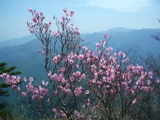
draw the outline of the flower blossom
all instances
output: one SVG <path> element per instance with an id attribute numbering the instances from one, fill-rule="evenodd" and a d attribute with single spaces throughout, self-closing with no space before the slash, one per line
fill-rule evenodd
<path id="1" fill-rule="evenodd" d="M 21 95 L 24 97 L 26 97 L 26 92 L 22 92 Z"/>
<path id="2" fill-rule="evenodd" d="M 52 60 L 56 65 L 60 60 L 60 55 L 56 55 L 58 56 L 55 56 Z"/>
<path id="3" fill-rule="evenodd" d="M 136 97 L 132 102 L 132 104 L 135 104 L 136 102 Z"/>
<path id="4" fill-rule="evenodd" d="M 80 86 L 81 87 L 76 87 L 75 91 L 74 89 L 74 94 L 75 96 L 79 96 L 82 92 L 83 88 Z"/>
<path id="5" fill-rule="evenodd" d="M 67 13 L 67 9 L 65 7 L 63 10 L 64 13 Z"/>
<path id="6" fill-rule="evenodd" d="M 71 10 L 70 13 L 72 17 L 74 13 L 74 10 Z"/>
<path id="7" fill-rule="evenodd" d="M 104 36 L 105 39 L 108 38 L 108 34 L 105 33 Z"/>
<path id="8" fill-rule="evenodd" d="M 33 29 L 29 29 L 30 33 L 34 33 L 34 30 Z"/>
<path id="9" fill-rule="evenodd" d="M 32 8 L 29 8 L 28 11 L 31 12 L 33 11 Z"/>
<path id="10" fill-rule="evenodd" d="M 90 93 L 89 90 L 86 90 L 85 93 L 88 94 Z"/>

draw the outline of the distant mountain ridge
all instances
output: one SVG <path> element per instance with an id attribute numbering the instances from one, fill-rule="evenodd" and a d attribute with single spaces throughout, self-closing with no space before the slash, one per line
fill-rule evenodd
<path id="1" fill-rule="evenodd" d="M 160 30 L 160 29 L 146 29 L 136 30 L 121 28 L 116 29 L 115 27 L 115 29 L 111 29 L 107 31 L 97 33 L 87 34 L 81 34 L 83 40 L 84 38 L 84 43 L 82 44 L 87 45 L 85 44 L 90 43 L 88 46 L 90 49 L 95 50 L 95 44 L 101 40 L 104 39 L 103 34 L 104 33 L 108 33 L 108 34 L 111 38 L 107 46 L 109 47 L 113 47 L 113 50 L 117 52 L 118 49 L 127 52 L 131 50 L 130 54 L 134 53 L 136 50 L 137 55 L 140 56 L 146 57 L 149 52 L 152 53 L 157 56 L 160 52 L 160 42 L 155 40 L 150 36 L 152 35 L 156 35 Z M 7 62 L 8 66 L 12 66 L 14 65 L 18 67 L 18 70 L 22 71 L 22 76 L 31 77 L 29 76 L 37 77 L 37 79 L 41 79 L 39 80 L 45 79 L 46 72 L 44 69 L 44 58 L 40 53 L 39 55 L 38 50 L 43 48 L 42 47 L 41 42 L 37 39 L 32 39 L 32 36 L 30 39 L 26 37 L 26 43 L 23 42 L 23 44 L 12 46 L 6 46 L 0 47 L 0 62 Z M 19 41 L 23 40 L 19 38 Z M 10 43 L 6 44 L 9 45 L 9 44 Z"/>
<path id="2" fill-rule="evenodd" d="M 35 38 L 37 38 L 33 35 L 28 35 L 30 36 L 20 37 L 22 38 L 17 38 L 6 40 L 2 42 L 0 42 L 0 47 L 12 46 L 24 44 L 34 39 Z M 137 31 L 137 29 L 132 29 L 121 27 L 115 27 L 117 28 L 112 28 L 105 31 L 98 32 L 92 33 L 86 33 L 81 35 L 84 36 L 99 33 L 97 34 L 102 33 L 109 33 L 110 34 L 120 32 L 126 32 Z M 142 30 L 148 30 L 146 29 L 139 29 Z M 157 29 L 152 29 L 155 30 L 159 30 Z"/>
<path id="3" fill-rule="evenodd" d="M 108 46 L 112 46 L 115 51 L 118 49 L 125 51 L 129 51 L 130 49 L 133 53 L 134 52 L 136 51 L 139 55 L 143 55 L 149 53 L 149 52 L 151 53 L 158 54 L 160 50 L 160 42 L 155 40 L 150 36 L 153 35 L 157 35 L 157 33 L 160 33 L 160 29 L 142 29 L 136 30 L 132 29 L 120 28 L 113 28 L 115 29 L 110 29 L 106 31 L 99 33 L 86 34 L 82 36 L 82 37 L 86 43 L 88 42 L 90 43 L 89 47 L 93 49 L 91 50 L 95 50 L 95 44 L 101 40 L 104 39 L 103 36 L 104 33 L 108 33 L 109 37 L 111 37 L 111 39 L 109 41 Z"/>
<path id="4" fill-rule="evenodd" d="M 27 36 L 19 38 L 10 39 L 2 42 L 0 42 L 0 47 L 11 46 L 19 45 L 24 44 L 34 39 L 35 38 L 37 38 L 33 35 L 28 35 L 30 36 Z"/>
<path id="5" fill-rule="evenodd" d="M 106 32 L 130 32 L 135 30 L 137 29 L 132 29 L 121 27 L 115 27 L 117 28 L 112 28 L 107 30 Z"/>

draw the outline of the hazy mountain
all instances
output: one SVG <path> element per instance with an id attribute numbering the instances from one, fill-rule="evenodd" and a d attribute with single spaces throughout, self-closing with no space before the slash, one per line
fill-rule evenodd
<path id="1" fill-rule="evenodd" d="M 36 37 L 32 35 L 29 36 L 23 37 L 22 38 L 18 38 L 6 40 L 2 42 L 0 42 L 0 47 L 11 46 L 19 45 L 24 44 L 34 39 Z"/>
<path id="2" fill-rule="evenodd" d="M 36 40 L 38 39 L 34 39 L 24 44 L 15 46 L 1 47 L 0 48 L 0 62 L 7 62 L 7 65 L 10 66 L 17 66 L 17 70 L 21 71 L 22 73 L 21 77 L 22 76 L 31 77 L 36 77 L 38 79 L 44 79 L 46 74 L 46 72 L 43 66 L 44 66 L 44 59 L 42 55 L 38 53 L 38 50 L 42 48 L 40 41 Z"/>
<path id="3" fill-rule="evenodd" d="M 160 30 L 160 29 L 145 29 L 137 30 L 121 28 L 116 28 L 106 31 L 97 33 L 89 34 L 82 34 L 82 38 L 84 39 L 84 44 L 91 43 L 87 46 L 93 50 L 95 50 L 95 44 L 101 40 L 105 38 L 103 38 L 103 33 L 108 33 L 108 34 L 111 38 L 108 43 L 108 47 L 113 47 L 114 51 L 118 51 L 116 50 L 119 49 L 127 52 L 127 51 L 131 50 L 131 54 L 136 51 L 137 55 L 146 57 L 149 52 L 153 53 L 154 55 L 158 55 L 160 50 L 160 42 L 155 40 L 150 36 L 152 35 L 156 35 Z M 18 67 L 18 70 L 22 71 L 22 76 L 26 76 L 28 77 L 32 76 L 35 77 L 40 80 L 45 79 L 47 76 L 46 72 L 44 69 L 44 57 L 40 54 L 38 52 L 39 49 L 42 49 L 42 46 L 39 40 L 35 39 L 32 40 L 32 36 L 29 40 L 29 35 L 27 39 L 27 37 L 21 38 L 19 38 L 19 41 L 25 38 L 29 41 L 29 42 L 22 44 L 22 42 L 18 43 L 18 39 L 16 40 L 15 38 L 16 44 L 21 44 L 19 45 L 13 46 L 13 44 L 10 44 L 10 46 L 4 47 L 0 46 L 0 62 L 4 62 L 2 61 L 9 63 L 6 65 L 10 66 L 14 65 Z M 4 45 L 5 46 L 8 44 Z"/>
<path id="4" fill-rule="evenodd" d="M 136 30 L 121 28 L 116 28 L 103 32 L 104 33 L 108 33 L 109 37 L 111 37 L 111 39 L 109 41 L 108 46 L 111 47 L 109 46 L 113 47 L 114 50 L 117 51 L 117 49 L 124 50 L 122 51 L 127 51 L 131 50 L 131 52 L 135 52 L 136 51 L 138 55 L 142 55 L 143 56 L 148 54 L 146 53 L 150 53 L 149 52 L 154 54 L 158 54 L 160 50 L 160 42 L 155 40 L 150 36 L 152 35 L 156 35 L 160 30 L 160 29 L 146 29 Z M 89 45 L 92 50 L 95 50 L 95 44 L 101 40 L 104 39 L 102 33 L 94 33 L 92 34 L 87 34 L 83 36 L 82 36 L 84 40 L 86 43 L 88 42 L 91 44 Z M 121 30 L 123 31 L 120 31 Z"/>
<path id="5" fill-rule="evenodd" d="M 106 31 L 106 32 L 110 33 L 111 32 L 130 32 L 135 30 L 136 29 L 131 29 L 120 27 L 115 27 L 117 28 L 112 28 Z"/>

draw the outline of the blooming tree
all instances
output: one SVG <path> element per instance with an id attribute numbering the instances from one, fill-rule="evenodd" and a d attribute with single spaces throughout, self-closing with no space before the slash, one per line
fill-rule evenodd
<path id="1" fill-rule="evenodd" d="M 67 9 L 63 9 L 63 11 L 65 15 L 61 17 L 61 20 L 57 20 L 54 16 L 53 18 L 58 29 L 56 32 L 52 31 L 50 27 L 51 27 L 51 22 L 47 23 L 43 23 L 44 17 L 42 12 L 40 13 L 29 8 L 29 12 L 31 12 L 33 16 L 32 23 L 27 23 L 30 32 L 34 34 L 41 41 L 44 46 L 44 50 L 40 51 L 39 52 L 45 56 L 45 68 L 48 73 L 48 75 L 51 85 L 53 93 L 52 92 L 55 104 L 53 104 L 53 112 L 58 116 L 66 117 L 70 120 L 70 115 L 72 114 L 79 104 L 79 97 L 85 90 L 82 86 L 81 82 L 85 79 L 86 68 L 84 64 L 82 63 L 83 55 L 81 52 L 83 51 L 81 42 L 82 42 L 82 40 L 79 35 L 80 35 L 80 31 L 79 31 L 78 27 L 73 28 L 73 24 L 71 20 L 73 15 L 74 15 L 74 10 L 69 11 L 68 13 Z M 51 95 L 48 99 L 51 101 Z"/>
<path id="2" fill-rule="evenodd" d="M 129 115 L 131 114 L 133 118 L 140 115 L 135 113 L 134 115 L 130 112 L 135 111 L 137 111 L 133 109 L 135 105 L 142 103 L 146 101 L 144 94 L 147 93 L 150 98 L 153 92 L 154 86 L 151 85 L 156 82 L 158 82 L 155 84 L 159 84 L 159 79 L 157 78 L 156 77 L 157 81 L 155 81 L 153 73 L 150 71 L 145 70 L 143 66 L 137 64 L 137 65 L 130 63 L 130 58 L 126 57 L 126 55 L 124 52 L 120 51 L 116 53 L 111 54 L 112 49 L 111 47 L 107 48 L 105 46 L 105 41 L 102 40 L 101 43 L 97 43 L 96 46 L 96 51 L 98 52 L 91 57 L 96 59 L 95 60 L 91 65 L 91 74 L 89 80 L 89 88 L 96 97 L 99 101 L 96 109 L 99 109 L 103 115 L 103 119 L 123 119 L 128 117 L 132 117 Z"/>
<path id="3" fill-rule="evenodd" d="M 154 76 L 151 71 L 147 71 L 144 67 L 140 65 L 136 65 L 130 62 L 130 58 L 127 57 L 125 53 L 121 51 L 113 53 L 111 52 L 113 48 L 107 46 L 108 39 L 108 35 L 104 33 L 104 38 L 100 42 L 96 44 L 96 49 L 94 52 L 82 44 L 82 40 L 80 37 L 80 33 L 78 27 L 73 28 L 73 24 L 71 21 L 74 12 L 72 9 L 69 13 L 66 9 L 62 9 L 66 16 L 62 16 L 59 22 L 54 16 L 55 23 L 58 29 L 55 33 L 51 30 L 51 26 L 52 22 L 44 23 L 44 17 L 42 12 L 40 13 L 34 10 L 30 9 L 28 10 L 33 14 L 32 23 L 27 23 L 30 32 L 36 36 L 41 42 L 45 49 L 39 51 L 45 58 L 45 68 L 48 73 L 48 80 L 44 80 L 39 84 L 34 84 L 34 80 L 31 76 L 28 80 L 25 77 L 23 80 L 27 82 L 25 88 L 22 88 L 17 84 L 22 78 L 14 76 L 10 76 L 6 73 L 4 73 L 0 76 L 6 78 L 6 84 L 11 85 L 14 90 L 21 96 L 21 102 L 28 105 L 28 107 L 34 111 L 39 114 L 44 118 L 61 118 L 59 117 L 70 119 L 101 119 L 122 119 L 126 118 L 130 119 L 135 117 L 132 112 L 136 106 L 145 100 L 143 96 L 144 93 L 148 93 L 150 95 L 155 88 L 151 86 L 154 81 Z M 156 77 L 157 81 L 160 80 Z"/>

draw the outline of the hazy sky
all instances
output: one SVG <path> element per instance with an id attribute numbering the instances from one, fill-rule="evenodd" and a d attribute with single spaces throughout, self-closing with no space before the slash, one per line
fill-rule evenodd
<path id="1" fill-rule="evenodd" d="M 31 13 L 28 12 L 28 8 L 32 7 L 31 8 L 39 12 L 43 12 L 45 16 L 45 22 L 53 21 L 52 20 L 53 15 L 56 15 L 60 19 L 63 14 L 62 9 L 67 7 L 67 10 L 75 10 L 75 14 L 73 18 L 73 23 L 80 28 L 81 33 L 95 32 L 104 31 L 111 28 L 118 27 L 133 28 L 137 29 L 148 28 L 159 28 L 160 26 L 157 20 L 159 18 L 160 20 L 160 0 L 0 0 L 0 42 L 9 39 L 22 37 L 30 35 L 26 23 L 27 21 L 31 22 L 32 17 Z"/>

